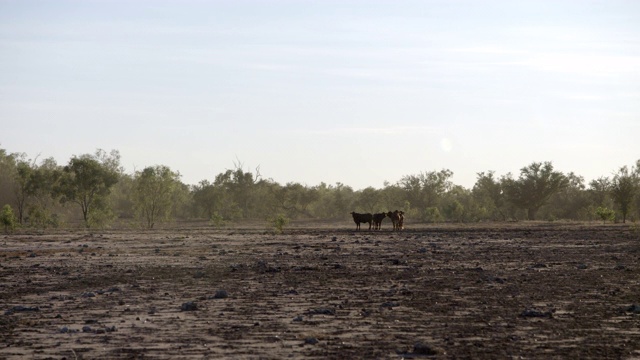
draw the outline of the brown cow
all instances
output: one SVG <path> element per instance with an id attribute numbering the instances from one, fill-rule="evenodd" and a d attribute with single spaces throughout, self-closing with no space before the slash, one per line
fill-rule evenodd
<path id="1" fill-rule="evenodd" d="M 360 223 L 369 223 L 369 230 L 371 230 L 372 223 L 373 219 L 373 215 L 370 213 L 361 214 L 353 212 L 351 212 L 353 219 L 356 224 L 357 225 L 356 230 L 360 230 Z"/>
<path id="2" fill-rule="evenodd" d="M 386 213 L 386 216 L 390 218 L 392 222 L 394 231 L 403 229 L 404 213 L 405 212 L 401 211 L 396 210 L 392 212 L 390 211 Z"/>
<path id="3" fill-rule="evenodd" d="M 382 212 L 384 213 L 379 213 L 373 214 L 373 220 L 374 230 L 380 230 L 382 221 L 386 216 L 386 213 Z"/>

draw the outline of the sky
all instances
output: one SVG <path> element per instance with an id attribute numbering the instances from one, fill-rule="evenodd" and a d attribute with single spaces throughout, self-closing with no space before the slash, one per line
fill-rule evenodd
<path id="1" fill-rule="evenodd" d="M 183 183 L 194 185 L 240 164 L 245 169 L 282 184 L 296 182 L 309 186 L 340 183 L 359 189 L 397 183 L 404 176 L 450 169 L 453 183 L 472 189 L 479 172 L 493 171 L 499 176 L 514 173 L 534 162 L 552 161 L 555 170 L 584 176 L 586 183 L 640 160 L 640 1 L 450 0 L 391 1 L 363 0 L 271 0 L 187 0 L 67 1 L 0 0 L 0 149 L 25 153 L 31 158 L 54 158 L 62 166 L 73 156 L 93 153 L 98 149 L 120 151 L 122 165 L 128 173 L 163 164 L 180 173 Z"/>

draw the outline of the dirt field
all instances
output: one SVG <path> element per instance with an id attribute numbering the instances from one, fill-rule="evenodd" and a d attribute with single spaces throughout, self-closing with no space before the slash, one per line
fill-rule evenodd
<path id="1" fill-rule="evenodd" d="M 354 231 L 355 225 L 346 222 L 333 229 L 328 226 L 293 226 L 278 236 L 262 228 L 213 229 L 206 226 L 153 231 L 131 231 L 20 233 L 0 236 L 0 359 L 220 358 L 279 359 L 286 358 L 391 358 L 523 358 L 527 359 L 570 358 L 640 358 L 640 236 L 622 225 L 507 224 L 412 227 L 396 234 L 387 227 L 380 232 Z"/>

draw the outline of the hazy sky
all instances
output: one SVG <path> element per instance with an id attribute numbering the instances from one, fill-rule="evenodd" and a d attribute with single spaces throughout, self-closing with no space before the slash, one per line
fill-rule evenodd
<path id="1" fill-rule="evenodd" d="M 477 172 L 493 170 L 499 175 L 513 173 L 535 161 L 552 161 L 556 170 L 581 174 L 587 181 L 611 174 L 621 166 L 634 164 L 640 157 L 640 0 L 511 1 L 448 0 L 436 1 L 260 1 L 256 0 L 204 1 L 57 1 L 0 0 L 0 148 L 33 156 L 54 157 L 62 166 L 74 155 L 93 153 L 97 148 L 120 151 L 126 171 L 164 164 L 181 173 L 183 183 L 195 184 L 234 167 L 234 161 L 241 161 L 248 171 L 260 166 L 261 175 L 283 184 L 294 181 L 311 186 L 341 182 L 356 189 L 398 182 L 404 175 L 451 169 L 454 183 L 472 188 Z"/>

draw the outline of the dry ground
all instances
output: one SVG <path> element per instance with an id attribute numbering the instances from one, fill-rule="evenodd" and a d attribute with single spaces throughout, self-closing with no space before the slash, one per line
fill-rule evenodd
<path id="1" fill-rule="evenodd" d="M 368 358 L 523 358 L 530 359 L 567 358 L 640 358 L 640 236 L 626 226 L 535 223 L 443 226 L 419 226 L 395 233 L 386 228 L 379 232 L 353 231 L 354 225 L 346 222 L 337 226 L 296 226 L 278 235 L 261 228 L 214 229 L 205 226 L 146 231 L 132 231 L 19 233 L 0 236 L 0 359 L 220 358 Z"/>

